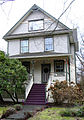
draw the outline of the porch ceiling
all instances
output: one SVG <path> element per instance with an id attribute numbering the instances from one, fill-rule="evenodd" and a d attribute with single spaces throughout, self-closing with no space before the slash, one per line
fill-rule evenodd
<path id="1" fill-rule="evenodd" d="M 39 53 L 28 53 L 16 55 L 10 56 L 10 58 L 23 59 L 24 57 L 24 59 L 26 58 L 30 59 L 41 58 L 46 58 L 59 57 L 65 57 L 73 55 L 71 54 L 66 53 L 62 53 L 50 52 L 41 52 Z"/>

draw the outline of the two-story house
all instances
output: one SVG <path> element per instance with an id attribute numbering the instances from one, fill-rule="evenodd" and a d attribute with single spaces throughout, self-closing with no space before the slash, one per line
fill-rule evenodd
<path id="1" fill-rule="evenodd" d="M 76 29 L 70 29 L 51 15 L 36 5 L 33 5 L 23 17 L 6 33 L 3 38 L 8 42 L 8 53 L 10 58 L 12 58 L 19 59 L 22 63 L 26 67 L 29 74 L 28 81 L 28 85 L 26 85 L 26 95 L 25 93 L 26 100 L 25 104 L 45 104 L 47 100 L 48 101 L 52 102 L 52 100 L 49 96 L 48 89 L 53 81 L 58 80 L 60 81 L 63 80 L 76 82 L 76 71 L 75 64 L 76 66 L 75 59 L 75 53 L 78 49 L 77 33 Z M 45 90 L 46 87 L 46 92 Z"/>

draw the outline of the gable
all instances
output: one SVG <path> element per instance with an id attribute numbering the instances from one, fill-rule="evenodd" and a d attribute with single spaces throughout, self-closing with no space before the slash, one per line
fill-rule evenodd
<path id="1" fill-rule="evenodd" d="M 15 34 L 20 34 L 29 33 L 28 28 L 29 28 L 28 24 L 29 26 L 29 21 L 32 20 L 38 20 L 43 19 L 44 23 L 44 29 L 41 31 L 49 31 L 54 29 L 56 25 L 57 21 L 58 23 L 57 19 L 52 16 L 42 9 L 36 5 L 33 5 L 25 15 L 11 28 L 6 34 L 3 38 L 5 39 L 7 35 L 8 36 Z M 60 22 L 59 22 L 58 26 L 56 30 L 61 29 L 69 29 L 69 28 Z"/>
<path id="2" fill-rule="evenodd" d="M 55 21 L 44 14 L 41 11 L 35 11 L 30 14 L 24 21 L 21 22 L 20 25 L 11 34 L 24 34 L 24 33 L 29 33 L 29 32 L 38 32 L 38 31 L 50 31 L 50 30 L 53 30 L 55 27 L 56 26 L 56 23 L 53 23 Z M 43 30 L 38 30 L 38 31 L 29 31 L 29 21 L 32 21 L 33 20 L 33 21 L 39 20 L 40 21 L 40 20 L 43 20 L 43 26 L 44 26 Z M 61 25 L 58 25 L 58 27 L 57 27 L 57 31 L 58 29 L 63 29 L 63 27 Z M 53 23 L 53 24 L 52 23 Z M 52 24 L 52 25 L 51 24 Z M 50 25 L 51 25 L 51 26 Z M 50 27 L 49 26 L 50 26 Z"/>

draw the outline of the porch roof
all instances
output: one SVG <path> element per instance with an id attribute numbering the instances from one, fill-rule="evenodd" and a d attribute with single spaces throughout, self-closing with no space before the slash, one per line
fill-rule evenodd
<path id="1" fill-rule="evenodd" d="M 28 58 L 29 59 L 40 58 L 51 57 L 49 58 L 54 57 L 65 57 L 73 55 L 68 53 L 63 53 L 49 52 L 40 52 L 38 53 L 25 53 L 17 55 L 13 55 L 9 57 L 12 58 L 21 59 L 25 58 L 23 59 Z"/>

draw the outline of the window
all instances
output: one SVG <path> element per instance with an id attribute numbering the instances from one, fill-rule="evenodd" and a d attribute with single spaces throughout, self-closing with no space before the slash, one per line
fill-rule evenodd
<path id="1" fill-rule="evenodd" d="M 51 38 L 45 38 L 45 51 L 49 51 L 53 50 L 53 38 L 49 37 Z"/>
<path id="2" fill-rule="evenodd" d="M 28 40 L 24 39 L 26 40 L 21 40 L 21 53 L 25 53 L 28 52 Z"/>
<path id="3" fill-rule="evenodd" d="M 26 67 L 28 73 L 30 73 L 30 62 L 25 61 L 21 63 L 23 64 L 22 65 Z"/>
<path id="4" fill-rule="evenodd" d="M 44 29 L 43 28 L 43 20 L 36 20 L 34 21 L 29 21 L 29 31 L 38 30 Z"/>
<path id="5" fill-rule="evenodd" d="M 55 72 L 64 72 L 64 60 L 57 60 L 53 63 L 55 63 L 54 66 Z"/>

